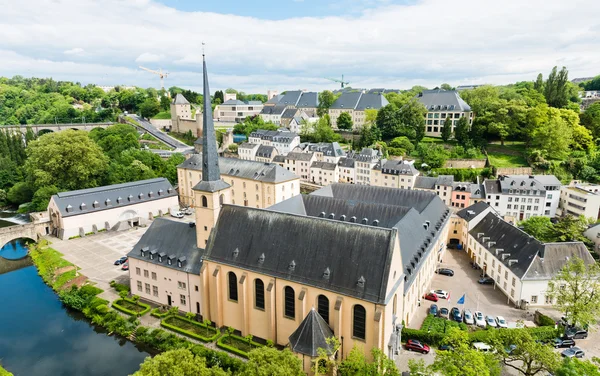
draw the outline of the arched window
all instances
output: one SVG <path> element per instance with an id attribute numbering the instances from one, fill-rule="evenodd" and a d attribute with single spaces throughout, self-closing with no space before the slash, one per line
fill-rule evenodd
<path id="1" fill-rule="evenodd" d="M 222 193 L 219 197 L 220 206 L 221 205 L 223 205 L 224 201 L 224 196 Z"/>
<path id="2" fill-rule="evenodd" d="M 353 309 L 353 337 L 364 340 L 366 339 L 366 312 L 365 308 L 361 305 L 355 305 Z"/>
<path id="3" fill-rule="evenodd" d="M 295 293 L 293 288 L 289 286 L 286 286 L 284 290 L 284 314 L 286 317 L 294 319 L 295 317 Z"/>
<path id="4" fill-rule="evenodd" d="M 259 309 L 264 309 L 265 307 L 264 292 L 264 282 L 260 279 L 256 279 L 255 282 L 255 307 Z"/>
<path id="5" fill-rule="evenodd" d="M 232 272 L 229 272 L 228 275 L 229 295 L 229 299 L 236 302 L 238 301 L 238 294 L 237 279 L 236 275 Z"/>
<path id="6" fill-rule="evenodd" d="M 327 323 L 328 325 L 329 323 L 329 301 L 327 297 L 323 295 L 319 295 L 317 304 L 318 308 L 318 312 Z"/>
<path id="7" fill-rule="evenodd" d="M 202 207 L 207 207 L 208 205 L 207 201 L 207 197 L 206 196 L 202 196 Z"/>

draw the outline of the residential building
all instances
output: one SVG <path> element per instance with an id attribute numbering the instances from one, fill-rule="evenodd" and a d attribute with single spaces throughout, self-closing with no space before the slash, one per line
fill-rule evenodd
<path id="1" fill-rule="evenodd" d="M 278 125 L 289 126 L 293 118 L 301 112 L 305 113 L 310 117 L 315 117 L 318 106 L 318 93 L 314 92 L 305 92 L 297 90 L 295 91 L 288 91 L 284 94 L 275 96 L 265 103 L 265 107 L 261 113 L 261 116 L 264 121 L 271 121 Z"/>
<path id="2" fill-rule="evenodd" d="M 564 266 L 570 258 L 577 257 L 582 259 L 587 265 L 596 262 L 582 242 L 543 243 L 504 220 L 486 203 L 481 202 L 458 212 L 450 227 L 451 237 L 459 236 L 460 242 L 473 261 L 482 267 L 483 272 L 495 280 L 495 287 L 504 293 L 511 304 L 521 308 L 526 308 L 530 306 L 547 306 L 552 305 L 553 301 L 547 294 L 549 282 Z"/>
<path id="3" fill-rule="evenodd" d="M 339 182 L 343 183 L 347 183 L 354 184 L 356 180 L 355 159 L 348 157 L 341 157 L 338 163 L 339 175 Z"/>
<path id="4" fill-rule="evenodd" d="M 355 159 L 356 184 L 360 184 L 371 185 L 371 172 L 374 166 L 380 161 L 381 157 L 381 152 L 377 149 L 368 148 L 364 148 L 358 153 L 354 154 L 353 158 Z"/>
<path id="5" fill-rule="evenodd" d="M 341 158 L 346 156 L 346 153 L 337 142 L 333 142 L 329 143 L 301 143 L 293 150 L 297 152 L 311 153 L 315 153 L 316 157 L 318 161 L 323 161 L 331 163 L 338 163 Z"/>
<path id="6" fill-rule="evenodd" d="M 239 123 L 244 121 L 247 117 L 251 117 L 260 114 L 264 106 L 261 101 L 243 101 L 235 99 L 235 94 L 233 94 L 234 98 L 227 100 L 223 103 L 216 106 L 214 112 L 214 120 L 225 123 Z"/>
<path id="7" fill-rule="evenodd" d="M 166 178 L 152 179 L 59 193 L 51 197 L 48 207 L 52 234 L 61 239 L 68 239 L 72 237 L 109 230 L 116 228 L 131 227 L 145 224 L 156 216 L 167 214 L 170 210 L 179 208 L 177 193 Z"/>
<path id="8" fill-rule="evenodd" d="M 496 180 L 485 180 L 484 182 L 487 201 L 500 215 L 514 218 L 519 221 L 535 216 L 541 216 L 554 217 L 559 204 L 561 183 L 554 175 L 510 175 L 508 176 L 501 176 Z"/>
<path id="9" fill-rule="evenodd" d="M 385 187 L 390 187 L 402 189 L 414 189 L 419 172 L 414 166 L 414 161 L 398 160 L 387 160 L 383 159 L 375 165 L 371 171 L 371 176 L 370 185 Z"/>
<path id="10" fill-rule="evenodd" d="M 310 168 L 313 162 L 317 161 L 317 157 L 315 153 L 293 152 L 289 152 L 284 158 L 284 168 L 296 175 L 300 177 L 300 179 L 306 181 L 310 181 Z"/>
<path id="11" fill-rule="evenodd" d="M 375 94 L 371 94 L 360 92 L 345 92 L 332 104 L 329 110 L 329 114 L 333 128 L 337 130 L 337 120 L 341 113 L 346 112 L 350 114 L 353 122 L 353 129 L 356 130 L 360 129 L 365 123 L 366 118 L 365 111 L 370 109 L 377 110 L 389 104 L 386 98 L 381 93 Z"/>
<path id="12" fill-rule="evenodd" d="M 283 127 L 289 128 L 290 124 L 294 117 L 296 117 L 300 115 L 301 111 L 296 108 L 287 108 L 283 113 L 281 117 L 281 124 L 279 124 Z"/>
<path id="13" fill-rule="evenodd" d="M 220 171 L 224 180 L 231 185 L 231 203 L 241 205 L 264 208 L 300 193 L 300 184 L 299 177 L 276 164 L 229 158 L 218 158 Z M 195 207 L 200 204 L 194 201 L 193 187 L 197 185 L 202 179 L 202 155 L 194 154 L 177 167 L 178 177 L 180 202 L 184 205 Z"/>
<path id="14" fill-rule="evenodd" d="M 600 254 L 600 224 L 596 223 L 588 228 L 584 233 L 584 235 L 594 243 L 594 251 L 598 254 Z"/>
<path id="15" fill-rule="evenodd" d="M 258 162 L 271 163 L 276 155 L 278 155 L 278 151 L 277 150 L 274 146 L 260 145 L 257 150 L 256 154 L 255 159 Z"/>
<path id="16" fill-rule="evenodd" d="M 260 113 L 261 118 L 266 122 L 270 122 L 276 125 L 281 125 L 282 116 L 286 109 L 286 106 L 280 105 L 276 105 L 274 106 L 265 104 L 263 108 Z"/>
<path id="17" fill-rule="evenodd" d="M 453 185 L 454 181 L 454 177 L 451 175 L 440 175 L 436 177 L 416 176 L 415 183 L 413 189 L 420 190 L 434 191 L 442 200 L 447 206 L 451 206 Z"/>
<path id="18" fill-rule="evenodd" d="M 317 117 L 309 117 L 304 111 L 300 111 L 298 114 L 291 119 L 288 127 L 290 131 L 298 134 L 302 132 L 302 128 L 306 121 L 309 124 L 314 124 L 320 119 Z"/>
<path id="19" fill-rule="evenodd" d="M 259 129 L 249 135 L 249 143 L 276 147 L 278 154 L 285 155 L 287 154 L 300 144 L 300 136 L 296 133 L 285 130 L 272 131 L 262 130 Z"/>
<path id="20" fill-rule="evenodd" d="M 256 161 L 256 154 L 258 150 L 258 149 L 261 145 L 257 143 L 244 142 L 238 146 L 238 153 L 239 159 L 252 161 Z"/>
<path id="21" fill-rule="evenodd" d="M 570 215 L 577 217 L 582 216 L 597 221 L 600 217 L 600 194 L 593 191 L 595 188 L 591 185 L 586 185 L 582 186 L 565 186 L 561 188 L 558 214 L 563 216 Z"/>
<path id="22" fill-rule="evenodd" d="M 317 184 L 325 186 L 330 184 L 340 182 L 338 165 L 334 163 L 316 161 L 311 164 L 310 169 L 310 180 L 313 184 Z"/>
<path id="23" fill-rule="evenodd" d="M 296 105 L 297 108 L 299 109 L 309 117 L 312 118 L 317 118 L 317 111 L 319 103 L 318 94 L 317 92 L 303 92 L 301 96 Z"/>
<path id="24" fill-rule="evenodd" d="M 441 137 L 444 124 L 446 119 L 450 118 L 452 122 L 452 131 L 454 132 L 458 120 L 462 117 L 466 117 L 471 126 L 474 114 L 468 104 L 462 99 L 457 91 L 449 91 L 438 89 L 434 90 L 425 90 L 417 95 L 416 99 L 425 106 L 427 110 L 426 119 L 426 136 Z"/>

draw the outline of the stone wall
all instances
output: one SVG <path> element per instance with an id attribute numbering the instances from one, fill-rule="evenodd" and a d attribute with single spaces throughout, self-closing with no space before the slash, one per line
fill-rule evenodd
<path id="1" fill-rule="evenodd" d="M 530 175 L 534 174 L 531 167 L 506 167 L 502 168 L 497 168 L 496 176 L 505 175 Z"/>
<path id="2" fill-rule="evenodd" d="M 150 119 L 150 123 L 154 126 L 159 129 L 161 129 L 166 128 L 164 127 L 170 128 L 172 124 L 172 120 L 170 119 Z"/>
<path id="3" fill-rule="evenodd" d="M 487 159 L 449 159 L 444 163 L 444 168 L 459 168 L 457 169 L 466 168 L 485 168 L 487 163 Z"/>

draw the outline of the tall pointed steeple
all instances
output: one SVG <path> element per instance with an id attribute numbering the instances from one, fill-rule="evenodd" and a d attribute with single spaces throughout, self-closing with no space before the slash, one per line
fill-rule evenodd
<path id="1" fill-rule="evenodd" d="M 205 57 L 203 52 L 203 124 L 202 147 L 202 180 L 193 189 L 198 190 L 212 192 L 219 191 L 230 186 L 226 183 L 220 178 L 219 159 L 217 149 L 217 145 L 213 120 L 211 101 Z"/>

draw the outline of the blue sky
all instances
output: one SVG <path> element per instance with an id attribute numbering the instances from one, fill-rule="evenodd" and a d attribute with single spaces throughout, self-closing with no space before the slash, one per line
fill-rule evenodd
<path id="1" fill-rule="evenodd" d="M 504 84 L 524 80 L 534 80 L 538 73 L 548 74 L 553 66 L 567 66 L 571 78 L 600 75 L 600 0 L 502 0 L 502 6 L 491 0 L 227 0 L 29 0 L 7 2 L 0 13 L 0 76 L 17 75 L 43 77 L 103 85 L 135 85 L 143 87 L 159 87 L 159 78 L 142 70 L 139 66 L 171 72 L 164 84 L 201 90 L 201 43 L 205 42 L 212 91 L 231 87 L 251 93 L 265 93 L 269 90 L 312 90 L 335 89 L 340 85 L 323 78 L 344 76 L 354 88 L 374 88 L 407 89 L 415 85 L 434 87 L 444 82 L 454 86 L 470 84 Z M 577 23 L 565 15 L 577 14 Z"/>
<path id="2" fill-rule="evenodd" d="M 357 15 L 365 10 L 382 5 L 405 4 L 413 2 L 409 0 L 255 0 L 251 1 L 241 0 L 218 1 L 172 0 L 160 0 L 159 2 L 176 9 L 189 12 L 194 11 L 230 14 L 273 20 L 283 20 L 296 17 L 313 17 Z"/>

